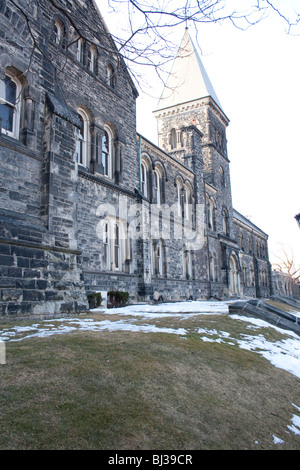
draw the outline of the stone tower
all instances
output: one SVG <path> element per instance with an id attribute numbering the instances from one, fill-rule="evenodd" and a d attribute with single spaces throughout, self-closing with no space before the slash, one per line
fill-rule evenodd
<path id="1" fill-rule="evenodd" d="M 214 254 L 219 261 L 217 270 L 209 263 L 208 278 L 218 282 L 216 296 L 226 295 L 226 287 L 229 283 L 228 278 L 229 274 L 230 256 L 237 247 L 234 238 L 233 215 L 229 163 L 227 152 L 226 130 L 229 120 L 223 111 L 219 100 L 204 67 L 187 29 L 186 29 L 168 78 L 157 107 L 153 114 L 157 118 L 159 146 L 190 168 L 189 152 L 187 152 L 187 129 L 194 128 L 193 142 L 196 143 L 196 130 L 200 131 L 202 139 L 200 152 L 197 157 L 203 161 L 202 175 L 197 174 L 198 182 L 198 202 L 205 204 L 207 239 L 209 258 Z M 237 267 L 239 262 L 237 253 Z"/>

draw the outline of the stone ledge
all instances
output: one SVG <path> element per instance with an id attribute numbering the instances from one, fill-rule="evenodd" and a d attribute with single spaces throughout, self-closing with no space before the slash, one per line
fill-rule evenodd
<path id="1" fill-rule="evenodd" d="M 261 300 L 257 300 L 253 299 L 248 301 L 238 301 L 229 305 L 229 314 L 234 314 L 232 313 L 248 316 L 252 316 L 266 321 L 281 328 L 293 331 L 300 336 L 300 317 L 295 316 L 292 312 L 288 312 L 267 303 Z"/>

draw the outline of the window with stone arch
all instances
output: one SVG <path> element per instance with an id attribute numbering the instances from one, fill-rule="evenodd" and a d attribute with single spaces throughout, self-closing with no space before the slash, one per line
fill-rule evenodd
<path id="1" fill-rule="evenodd" d="M 158 239 L 160 240 L 152 240 L 152 273 L 153 275 L 162 276 L 163 274 L 163 243 L 162 239 Z"/>
<path id="2" fill-rule="evenodd" d="M 220 183 L 222 187 L 225 187 L 225 175 L 224 170 L 222 166 L 220 166 L 219 171 Z"/>
<path id="3" fill-rule="evenodd" d="M 76 56 L 77 60 L 83 64 L 84 62 L 84 40 L 81 38 L 80 37 L 77 41 L 76 46 L 77 44 Z"/>
<path id="4" fill-rule="evenodd" d="M 65 34 L 65 27 L 62 21 L 58 19 L 56 19 L 54 23 L 54 28 L 53 26 L 54 34 L 54 40 L 56 44 L 60 46 L 63 45 L 63 41 Z"/>
<path id="5" fill-rule="evenodd" d="M 110 127 L 105 125 L 104 130 L 104 134 L 102 138 L 102 160 L 103 172 L 104 176 L 106 176 L 111 179 L 112 178 L 113 158 L 113 133 Z"/>
<path id="6" fill-rule="evenodd" d="M 114 67 L 110 64 L 108 64 L 106 68 L 106 82 L 110 87 L 114 88 L 115 86 L 115 74 Z"/>
<path id="7" fill-rule="evenodd" d="M 177 147 L 177 133 L 175 128 L 173 128 L 172 130 L 171 128 L 170 137 L 170 143 L 171 149 L 176 149 Z"/>
<path id="8" fill-rule="evenodd" d="M 97 69 L 97 51 L 96 46 L 92 44 L 93 45 L 90 45 L 88 52 L 88 58 L 87 56 L 88 64 L 88 70 L 93 73 L 96 73 Z"/>
<path id="9" fill-rule="evenodd" d="M 20 123 L 21 95 L 21 91 L 22 89 L 21 84 L 17 78 L 12 74 L 7 71 L 5 77 L 0 82 L 0 109 L 1 129 L 1 133 L 17 139 L 19 138 Z"/>
<path id="10" fill-rule="evenodd" d="M 211 253 L 210 251 L 209 256 L 209 261 L 210 275 L 210 279 L 212 282 L 216 282 L 218 277 L 217 274 L 218 270 L 217 265 L 217 256 L 215 252 Z"/>
<path id="11" fill-rule="evenodd" d="M 160 206 L 162 202 L 162 178 L 160 169 L 156 168 L 153 173 L 153 179 L 154 201 L 158 206 Z"/>
<path id="12" fill-rule="evenodd" d="M 103 256 L 104 268 L 109 269 L 110 269 L 110 262 L 111 258 L 110 251 L 111 253 L 110 246 L 110 241 L 111 237 L 110 230 L 110 225 L 107 221 L 104 225 L 103 232 Z"/>
<path id="13" fill-rule="evenodd" d="M 89 143 L 90 139 L 89 128 L 89 119 L 87 114 L 82 108 L 78 109 L 78 114 L 80 122 L 80 126 L 77 132 L 77 161 L 79 165 L 86 167 L 88 166 L 89 152 Z"/>
<path id="14" fill-rule="evenodd" d="M 183 200 L 183 182 L 180 176 L 176 178 L 176 182 L 177 198 L 177 216 L 180 217 L 182 216 Z"/>
<path id="15" fill-rule="evenodd" d="M 215 202 L 213 198 L 208 195 L 207 198 L 207 218 L 208 228 L 212 230 L 215 230 Z"/>
<path id="16" fill-rule="evenodd" d="M 125 220 L 109 216 L 102 224 L 103 230 L 103 254 L 102 258 L 103 268 L 112 271 L 118 271 L 125 272 L 126 259 L 128 260 L 130 256 L 130 245 L 128 242 L 127 229 Z"/>
<path id="17" fill-rule="evenodd" d="M 192 216 L 191 197 L 191 188 L 189 184 L 187 182 L 184 186 L 184 195 L 183 193 L 184 199 L 184 216 L 186 220 L 191 220 Z"/>
<path id="18" fill-rule="evenodd" d="M 226 208 L 223 208 L 222 213 L 222 227 L 223 233 L 227 236 L 229 236 L 229 217 L 228 212 Z"/>
<path id="19" fill-rule="evenodd" d="M 187 249 L 186 245 L 183 245 L 182 249 L 183 263 L 183 275 L 184 279 L 192 279 L 192 257 L 191 252 Z"/>
<path id="20" fill-rule="evenodd" d="M 140 170 L 141 172 L 140 178 L 141 186 L 141 191 L 143 195 L 147 198 L 151 197 L 150 193 L 149 180 L 149 172 L 150 164 L 148 160 L 148 158 L 146 154 L 145 153 L 142 157 Z"/>

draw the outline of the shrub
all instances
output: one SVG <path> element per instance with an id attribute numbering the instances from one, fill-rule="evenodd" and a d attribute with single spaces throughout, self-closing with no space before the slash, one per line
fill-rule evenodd
<path id="1" fill-rule="evenodd" d="M 128 301 L 129 297 L 129 293 L 125 291 L 109 291 L 107 295 L 108 299 L 108 307 L 118 307 L 126 305 L 126 304 Z"/>
<path id="2" fill-rule="evenodd" d="M 94 293 L 88 294 L 89 307 L 91 308 L 95 308 L 100 306 L 102 302 L 102 296 L 100 292 L 96 292 Z"/>

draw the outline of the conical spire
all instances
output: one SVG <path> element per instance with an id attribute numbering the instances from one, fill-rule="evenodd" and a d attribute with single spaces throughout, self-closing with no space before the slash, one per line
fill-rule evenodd
<path id="1" fill-rule="evenodd" d="M 158 109 L 162 109 L 206 97 L 211 96 L 218 106 L 222 109 L 220 103 L 208 76 L 198 53 L 191 39 L 187 29 L 186 29 L 176 57 L 174 61 L 161 97 L 158 104 Z"/>

